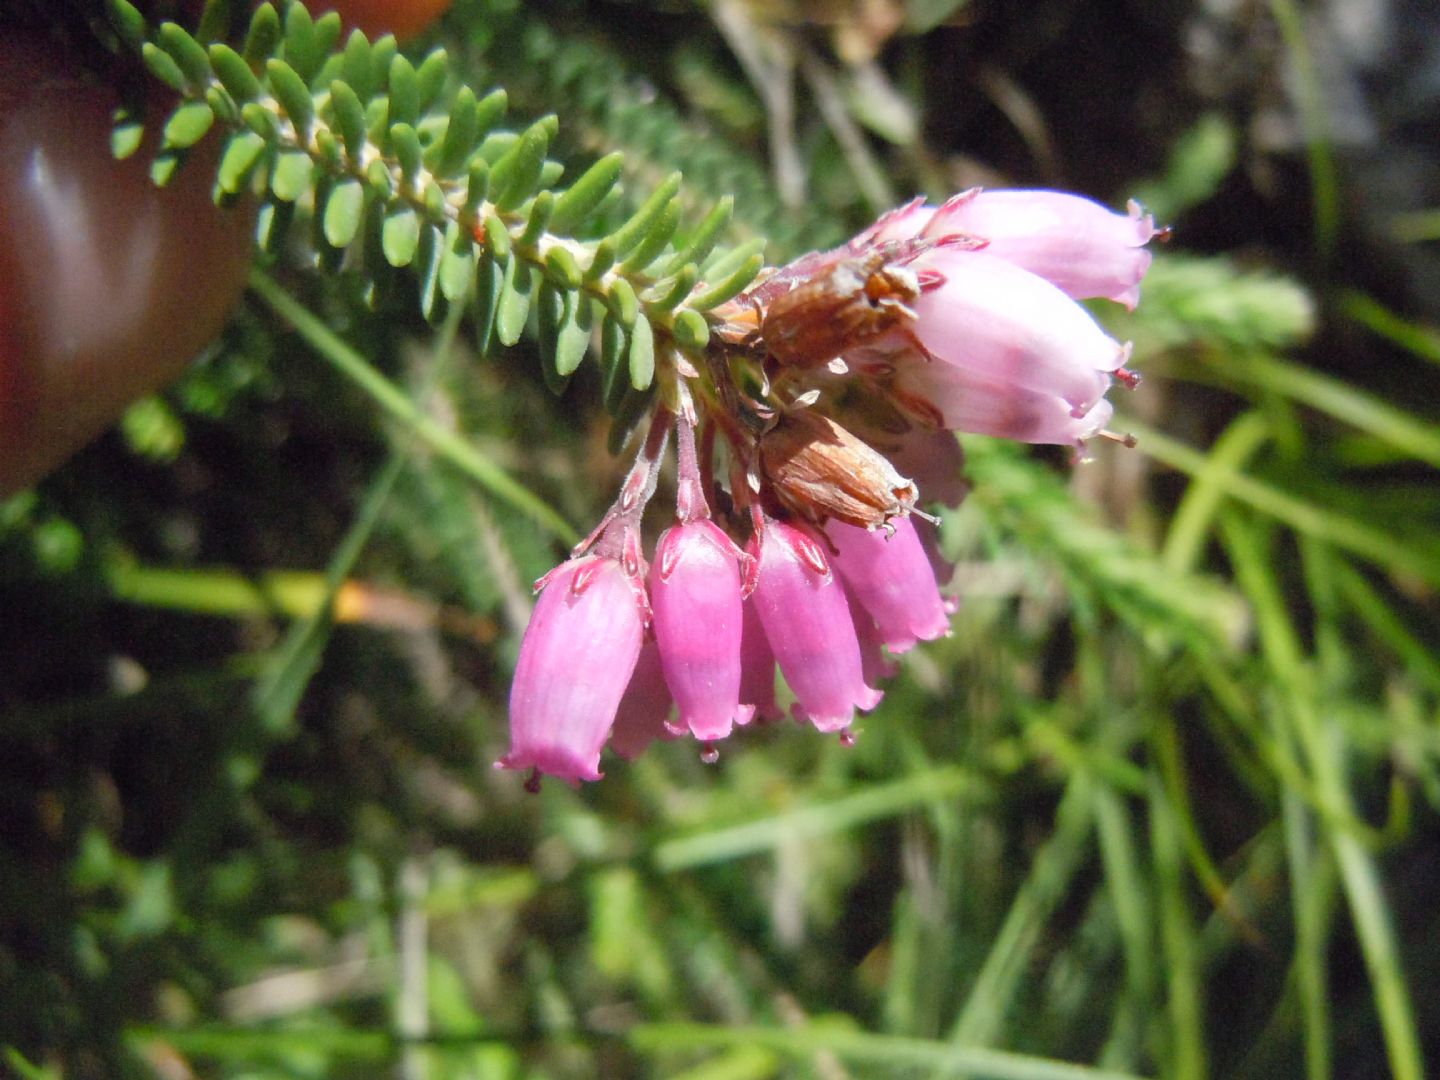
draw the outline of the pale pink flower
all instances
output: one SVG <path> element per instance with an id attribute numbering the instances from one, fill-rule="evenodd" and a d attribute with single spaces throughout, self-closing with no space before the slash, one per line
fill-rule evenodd
<path id="1" fill-rule="evenodd" d="M 658 648 L 654 639 L 643 642 L 634 671 L 619 705 L 608 746 L 623 758 L 632 760 L 638 757 L 657 739 L 669 740 L 678 737 L 669 728 L 668 721 L 674 707 L 673 698 L 664 677 Z"/>
<path id="2" fill-rule="evenodd" d="M 883 447 L 884 453 L 897 472 L 913 481 L 922 502 L 939 502 L 951 508 L 958 507 L 968 493 L 969 485 L 963 476 L 964 456 L 959 440 L 952 431 L 934 431 L 912 428 Z"/>
<path id="3" fill-rule="evenodd" d="M 783 675 L 797 697 L 796 718 L 808 719 L 821 731 L 843 730 L 852 723 L 855 709 L 869 710 L 884 696 L 864 682 L 860 649 L 845 594 L 818 539 L 806 527 L 768 520 L 761 536 L 751 540 L 753 554 L 758 560 L 758 580 L 751 598 Z"/>
<path id="4" fill-rule="evenodd" d="M 570 782 L 600 779 L 599 754 L 610 734 L 618 706 L 635 669 L 643 638 L 644 616 L 632 581 L 617 559 L 590 555 L 567 561 L 542 580 L 542 590 L 523 639 L 510 696 L 510 751 L 496 765 L 511 769 L 534 769 Z"/>
<path id="5" fill-rule="evenodd" d="M 1107 298 L 1134 308 L 1139 298 L 1139 285 L 1152 259 L 1145 246 L 1156 234 L 1153 218 L 1132 201 L 1126 214 L 1115 213 L 1095 201 L 1068 193 L 1043 190 L 986 190 L 974 189 L 956 195 L 937 209 L 915 201 L 887 215 L 857 240 L 880 241 L 920 237 L 937 240 L 947 236 L 962 235 L 986 241 L 985 251 L 1048 280 L 1074 299 Z"/>
<path id="6" fill-rule="evenodd" d="M 955 573 L 955 565 L 945 557 L 941 548 L 939 529 L 934 521 L 912 517 L 910 520 L 930 564 L 937 586 L 942 588 L 950 583 Z M 953 599 L 945 598 L 947 615 L 953 615 L 957 605 Z"/>
<path id="7" fill-rule="evenodd" d="M 831 520 L 824 529 L 839 553 L 831 560 L 856 600 L 874 621 L 881 642 L 893 653 L 906 652 L 920 640 L 932 640 L 949 633 L 949 621 L 930 561 L 908 517 L 897 517 L 885 528 L 868 530 Z"/>
<path id="8" fill-rule="evenodd" d="M 1123 365 L 1128 351 L 1107 335 L 1083 308 L 1049 282 L 987 252 L 945 245 L 923 253 L 911 263 L 916 271 L 939 279 L 940 283 L 924 290 L 913 303 L 916 321 L 845 357 L 858 370 L 892 375 L 891 388 L 898 403 L 936 426 L 1033 442 L 1073 443 L 1096 433 L 1110 417 L 1101 406 L 1113 372 Z"/>
<path id="9" fill-rule="evenodd" d="M 753 706 L 740 706 L 742 607 L 739 551 L 726 534 L 709 519 L 699 519 L 667 529 L 657 544 L 649 581 L 655 633 L 666 681 L 679 708 L 680 722 L 704 742 L 728 737 L 733 724 L 747 724 L 755 713 Z"/>

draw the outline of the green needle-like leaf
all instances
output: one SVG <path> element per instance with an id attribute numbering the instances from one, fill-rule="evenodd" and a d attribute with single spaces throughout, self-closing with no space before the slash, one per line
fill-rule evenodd
<path id="1" fill-rule="evenodd" d="M 433 107 L 444 87 L 449 69 L 449 58 L 444 48 L 434 48 L 422 61 L 416 72 L 416 81 L 419 103 L 419 112 L 423 114 Z"/>
<path id="2" fill-rule="evenodd" d="M 358 233 L 363 218 L 364 206 L 364 187 L 358 179 L 347 179 L 337 185 L 326 202 L 324 216 L 324 232 L 327 242 L 338 249 L 349 245 Z"/>
<path id="3" fill-rule="evenodd" d="M 154 76 L 175 90 L 183 92 L 186 88 L 186 79 L 182 70 L 170 54 L 148 40 L 142 47 L 142 58 L 146 66 Z"/>
<path id="4" fill-rule="evenodd" d="M 223 155 L 217 176 L 217 182 L 221 190 L 229 194 L 237 194 L 246 187 L 253 172 L 267 146 L 266 142 L 253 132 L 243 130 L 230 140 Z"/>
<path id="5" fill-rule="evenodd" d="M 331 94 L 330 102 L 337 128 L 344 143 L 347 155 L 352 163 L 360 163 L 367 140 L 366 120 L 364 108 L 354 90 L 343 81 L 335 80 L 330 84 Z"/>
<path id="6" fill-rule="evenodd" d="M 246 62 L 253 66 L 261 64 L 268 58 L 273 56 L 283 36 L 283 29 L 279 15 L 272 3 L 267 0 L 258 6 L 253 14 L 242 51 L 242 55 Z"/>
<path id="7" fill-rule="evenodd" d="M 348 37 L 343 51 L 341 65 L 341 81 L 349 86 L 359 100 L 368 101 L 373 94 L 375 85 L 372 75 L 371 43 L 363 32 L 357 29 L 352 31 Z"/>
<path id="8" fill-rule="evenodd" d="M 280 154 L 271 176 L 271 190 L 280 201 L 292 203 L 301 197 L 309 188 L 313 174 L 313 166 L 311 158 L 305 153 L 298 151 L 291 151 Z"/>
<path id="9" fill-rule="evenodd" d="M 466 170 L 468 160 L 478 143 L 480 136 L 478 105 L 473 92 L 467 87 L 461 86 L 452 105 L 444 135 L 427 156 L 427 160 L 437 175 L 446 178 L 458 176 Z"/>
<path id="10" fill-rule="evenodd" d="M 262 94 L 261 84 L 249 65 L 240 54 L 224 43 L 214 43 L 207 50 L 210 63 L 217 78 L 231 96 L 241 105 L 254 101 Z"/>
<path id="11" fill-rule="evenodd" d="M 126 0 L 107 0 L 107 8 L 112 25 L 121 39 L 129 48 L 138 50 L 147 37 L 148 29 L 145 19 L 138 9 Z"/>
<path id="12" fill-rule="evenodd" d="M 729 223 L 733 214 L 734 198 L 728 195 L 721 199 L 686 240 L 663 270 L 666 275 L 676 272 L 687 263 L 702 265 L 713 249 L 722 232 Z"/>
<path id="13" fill-rule="evenodd" d="M 161 23 L 157 35 L 158 44 L 176 63 L 184 75 L 185 80 L 194 88 L 200 88 L 210 79 L 212 72 L 206 51 L 186 30 L 172 22 Z"/>
<path id="14" fill-rule="evenodd" d="M 202 139 L 214 123 L 215 114 L 209 105 L 201 101 L 190 101 L 182 104 L 172 115 L 166 123 L 163 134 L 163 142 L 165 146 L 181 149 L 189 148 Z"/>
<path id="15" fill-rule="evenodd" d="M 299 74 L 285 61 L 273 58 L 266 61 L 266 71 L 271 88 L 302 141 L 307 140 L 314 115 L 314 101 L 306 84 Z"/>
<path id="16" fill-rule="evenodd" d="M 611 192 L 620 178 L 625 155 L 615 151 L 595 162 L 563 193 L 558 197 L 552 219 L 552 227 L 559 233 L 572 233 L 579 227 Z"/>
<path id="17" fill-rule="evenodd" d="M 403 206 L 386 215 L 382 228 L 382 249 L 387 262 L 397 268 L 409 265 L 414 258 L 419 243 L 421 223 L 418 213 L 411 207 Z"/>
<path id="18" fill-rule="evenodd" d="M 645 268 L 663 252 L 679 225 L 681 209 L 678 200 L 672 200 L 655 220 L 641 240 L 621 263 L 621 272 L 626 273 L 634 273 Z"/>
<path id="19" fill-rule="evenodd" d="M 680 346 L 694 352 L 700 352 L 709 342 L 709 328 L 704 316 L 695 310 L 685 309 L 677 314 L 673 326 L 674 337 Z"/>
<path id="20" fill-rule="evenodd" d="M 490 182 L 496 208 L 502 212 L 514 211 L 534 192 L 551 138 L 557 126 L 556 117 L 548 116 L 530 126 L 515 143 L 490 169 Z"/>
<path id="21" fill-rule="evenodd" d="M 392 150 L 401 167 L 402 174 L 408 183 L 413 183 L 418 175 L 422 162 L 422 153 L 418 135 L 415 129 L 407 123 L 398 123 L 391 126 L 389 133 L 389 139 Z"/>
<path id="22" fill-rule="evenodd" d="M 687 302 L 687 307 L 696 311 L 707 311 L 737 296 L 754 281 L 765 262 L 760 254 L 752 254 L 723 277 L 704 288 Z"/>
<path id="23" fill-rule="evenodd" d="M 447 228 L 439 275 L 439 286 L 445 299 L 453 303 L 462 300 L 469 289 L 474 276 L 474 243 L 456 222 L 450 222 Z"/>
<path id="24" fill-rule="evenodd" d="M 403 55 L 397 54 L 391 61 L 388 74 L 388 89 L 390 101 L 390 120 L 392 124 L 401 123 L 414 126 L 420 117 L 420 91 L 415 69 Z"/>
<path id="25" fill-rule="evenodd" d="M 518 258 L 512 258 L 505 263 L 501 292 L 498 303 L 495 332 L 500 343 L 508 347 L 517 343 L 523 334 L 530 306 L 531 284 L 530 272 Z"/>
<path id="26" fill-rule="evenodd" d="M 618 256 L 624 258 L 647 237 L 669 210 L 672 202 L 679 190 L 682 177 L 680 173 L 676 172 L 669 175 L 630 219 L 611 235 Z"/>
<path id="27" fill-rule="evenodd" d="M 653 381 L 655 372 L 654 337 L 653 329 L 644 314 L 638 314 L 630 330 L 628 362 L 631 386 L 638 391 L 647 390 Z"/>

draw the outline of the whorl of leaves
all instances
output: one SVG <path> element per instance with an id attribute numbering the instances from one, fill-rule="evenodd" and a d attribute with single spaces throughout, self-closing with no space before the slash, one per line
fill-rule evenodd
<path id="1" fill-rule="evenodd" d="M 173 22 L 152 29 L 129 0 L 107 0 L 119 41 L 139 52 L 150 72 L 179 93 L 179 102 L 163 123 L 162 148 L 151 170 L 156 183 L 165 183 L 190 149 L 218 125 L 224 136 L 215 183 L 217 202 L 250 193 L 262 199 L 257 232 L 263 252 L 279 254 L 298 223 L 309 221 L 308 242 L 321 265 L 359 272 L 370 291 L 404 267 L 417 274 L 422 313 L 435 320 L 449 303 L 472 303 L 479 341 L 513 345 L 533 322 L 549 385 L 558 393 L 593 347 L 618 437 L 642 414 L 654 387 L 657 353 L 703 350 L 709 337 L 705 313 L 744 290 L 762 266 L 757 244 L 726 251 L 715 246 L 731 214 L 731 200 L 722 198 L 698 225 L 682 232 L 680 174 L 670 175 L 619 227 L 599 228 L 616 196 L 624 157 L 608 153 L 561 189 L 562 166 L 547 156 L 559 126 L 553 114 L 517 130 L 503 126 L 508 99 L 502 89 L 481 95 L 458 81 L 442 48 L 412 63 L 389 35 L 372 42 L 357 30 L 342 42 L 339 17 L 331 12 L 315 20 L 299 2 L 258 5 L 238 45 L 201 41 Z M 115 150 L 121 157 L 140 146 L 133 117 L 117 126 Z M 201 28 L 223 24 L 210 0 Z"/>

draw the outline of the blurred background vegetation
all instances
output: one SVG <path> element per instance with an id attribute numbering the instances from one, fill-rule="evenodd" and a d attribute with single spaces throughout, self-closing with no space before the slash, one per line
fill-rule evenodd
<path id="1" fill-rule="evenodd" d="M 478 90 L 504 85 L 521 120 L 557 111 L 562 131 L 552 153 L 576 168 L 620 148 L 634 199 L 679 167 L 697 219 L 724 193 L 737 197 L 733 239 L 765 236 L 771 263 L 838 241 L 915 191 L 938 197 L 974 184 L 1071 188 L 1119 207 L 1132 195 L 1172 227 L 1134 313 L 1096 308 L 1116 335 L 1134 340 L 1143 387 L 1113 395 L 1139 449 L 1101 445 L 1077 468 L 1063 454 L 966 437 L 972 495 L 943 527 L 961 605 L 951 638 L 916 650 L 851 749 L 788 724 L 738 733 L 706 767 L 691 740 L 663 744 L 579 791 L 548 782 L 537 797 L 490 764 L 506 746 L 505 697 L 533 580 L 563 556 L 563 543 L 474 484 L 465 453 L 501 466 L 586 532 L 619 479 L 589 367 L 557 398 L 545 389 L 530 344 L 477 356 L 462 318 L 427 326 L 404 282 L 368 310 L 338 276 L 281 258 L 193 371 L 35 489 L 0 503 L 0 1063 L 19 1077 L 705 1077 L 1418 1077 L 1440 1046 L 1440 841 L 1440 408 L 1440 145 L 1435 13 L 1416 0 L 1347 3 L 1051 0 L 459 1 L 415 51 L 442 41 Z M 335 357 L 387 374 L 417 405 L 392 420 Z M 458 454 L 415 437 L 416 416 L 460 435 Z"/>

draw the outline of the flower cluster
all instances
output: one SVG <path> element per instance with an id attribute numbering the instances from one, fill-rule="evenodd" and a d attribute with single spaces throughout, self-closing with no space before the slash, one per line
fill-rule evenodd
<path id="1" fill-rule="evenodd" d="M 874 708 L 895 655 L 947 633 L 953 603 L 940 595 L 948 576 L 929 516 L 915 507 L 920 496 L 955 507 L 965 494 L 956 430 L 1072 446 L 1106 430 L 1112 377 L 1133 386 L 1127 348 L 1109 337 L 1076 300 L 1103 297 L 1134 307 L 1156 229 L 1135 205 L 1122 216 L 1080 197 L 1056 192 L 972 190 L 933 208 L 918 201 L 892 211 L 847 244 L 776 269 L 718 313 L 710 348 L 699 358 L 672 352 L 656 370 L 661 387 L 648 435 L 614 505 L 570 559 L 541 579 L 535 612 L 522 644 L 510 701 L 511 748 L 498 765 L 575 781 L 599 779 L 603 746 L 631 759 L 657 738 L 696 737 L 708 761 L 736 726 L 778 718 L 776 667 L 793 697 L 792 716 L 847 739 L 856 711 Z M 672 432 L 677 449 L 675 518 L 646 559 L 640 519 L 654 494 Z"/>

